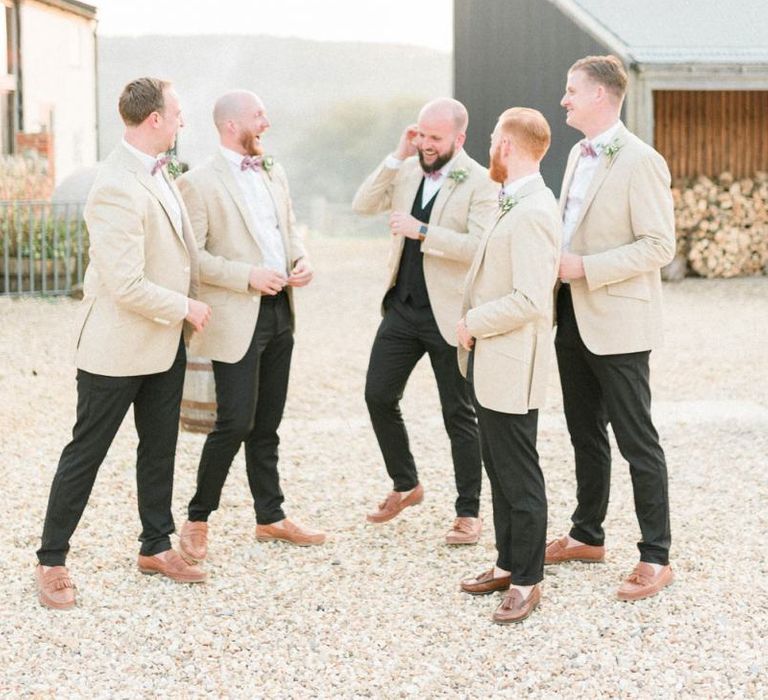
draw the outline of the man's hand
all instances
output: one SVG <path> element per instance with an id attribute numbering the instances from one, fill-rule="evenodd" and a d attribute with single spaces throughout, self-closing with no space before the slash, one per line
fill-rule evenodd
<path id="1" fill-rule="evenodd" d="M 561 253 L 559 272 L 559 276 L 561 280 L 571 281 L 583 278 L 585 275 L 583 263 L 583 257 L 581 256 L 566 252 Z"/>
<path id="2" fill-rule="evenodd" d="M 283 289 L 286 284 L 287 280 L 285 276 L 268 268 L 263 268 L 253 267 L 249 276 L 249 283 L 250 287 L 264 294 L 272 296 L 276 295 Z"/>
<path id="3" fill-rule="evenodd" d="M 389 223 L 392 235 L 402 235 L 419 241 L 423 236 L 419 233 L 419 229 L 424 223 L 409 214 L 397 211 L 390 214 Z"/>
<path id="4" fill-rule="evenodd" d="M 474 336 L 471 335 L 467 327 L 465 318 L 462 318 L 457 325 L 457 335 L 459 344 L 468 351 L 472 349 L 475 341 Z"/>
<path id="5" fill-rule="evenodd" d="M 211 308 L 205 303 L 194 299 L 188 298 L 188 312 L 185 318 L 194 327 L 194 331 L 201 332 L 210 319 L 211 315 Z"/>
<path id="6" fill-rule="evenodd" d="M 407 126 L 402 134 L 396 150 L 393 155 L 399 160 L 403 160 L 411 156 L 416 155 L 417 149 L 414 142 L 418 129 L 417 124 L 412 124 Z"/>
<path id="7" fill-rule="evenodd" d="M 303 257 L 297 260 L 287 280 L 287 285 L 294 287 L 302 287 L 308 285 L 313 278 L 314 271 L 307 257 Z"/>

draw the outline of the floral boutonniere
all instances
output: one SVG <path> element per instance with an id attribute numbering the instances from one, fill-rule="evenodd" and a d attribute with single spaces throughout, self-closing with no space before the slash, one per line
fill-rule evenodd
<path id="1" fill-rule="evenodd" d="M 506 196 L 500 199 L 499 205 L 500 209 L 500 215 L 503 215 L 507 213 L 519 203 L 521 199 L 516 196 L 512 195 L 510 196 Z"/>
<path id="2" fill-rule="evenodd" d="M 275 162 L 273 156 L 267 155 L 262 158 L 261 166 L 265 173 L 270 173 L 274 166 Z"/>
<path id="3" fill-rule="evenodd" d="M 622 147 L 622 145 L 616 137 L 609 145 L 604 146 L 603 151 L 610 162 L 612 162 Z"/>
<path id="4" fill-rule="evenodd" d="M 171 157 L 166 164 L 166 168 L 169 176 L 171 180 L 175 180 L 185 172 L 185 168 L 183 166 L 175 157 Z"/>
<path id="5" fill-rule="evenodd" d="M 458 168 L 450 171 L 448 175 L 449 178 L 458 184 L 460 184 L 467 179 L 469 174 L 466 168 Z"/>

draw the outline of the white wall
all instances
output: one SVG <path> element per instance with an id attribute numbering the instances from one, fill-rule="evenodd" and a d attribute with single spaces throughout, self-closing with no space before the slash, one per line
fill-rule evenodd
<path id="1" fill-rule="evenodd" d="M 53 123 L 55 158 L 55 175 L 57 183 L 80 167 L 94 165 L 97 159 L 95 56 L 94 36 L 95 22 L 32 0 L 21 4 L 21 50 L 24 116 L 24 132 L 36 132 L 49 125 L 50 114 L 53 110 Z"/>

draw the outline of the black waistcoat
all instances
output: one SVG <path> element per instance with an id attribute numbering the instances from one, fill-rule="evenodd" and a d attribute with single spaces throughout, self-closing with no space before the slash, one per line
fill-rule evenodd
<path id="1" fill-rule="evenodd" d="M 421 250 L 421 241 L 409 238 L 405 238 L 404 244 L 395 286 L 391 292 L 402 302 L 406 302 L 410 299 L 411 304 L 416 307 L 424 307 L 430 304 L 423 268 L 423 254 Z M 423 223 L 428 224 L 437 193 L 430 199 L 426 206 L 422 208 L 422 195 L 425 181 L 422 177 L 422 181 L 416 194 L 410 214 Z"/>

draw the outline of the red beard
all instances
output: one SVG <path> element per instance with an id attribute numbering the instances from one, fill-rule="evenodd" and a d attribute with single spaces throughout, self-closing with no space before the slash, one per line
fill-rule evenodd
<path id="1" fill-rule="evenodd" d="M 500 155 L 500 150 L 498 147 L 495 152 L 491 156 L 491 160 L 489 170 L 489 175 L 492 180 L 503 185 L 506 181 L 508 174 L 508 170 L 506 166 L 502 161 Z"/>
<path id="2" fill-rule="evenodd" d="M 258 135 L 244 130 L 240 135 L 239 142 L 248 156 L 259 156 L 263 155 L 263 150 Z"/>

